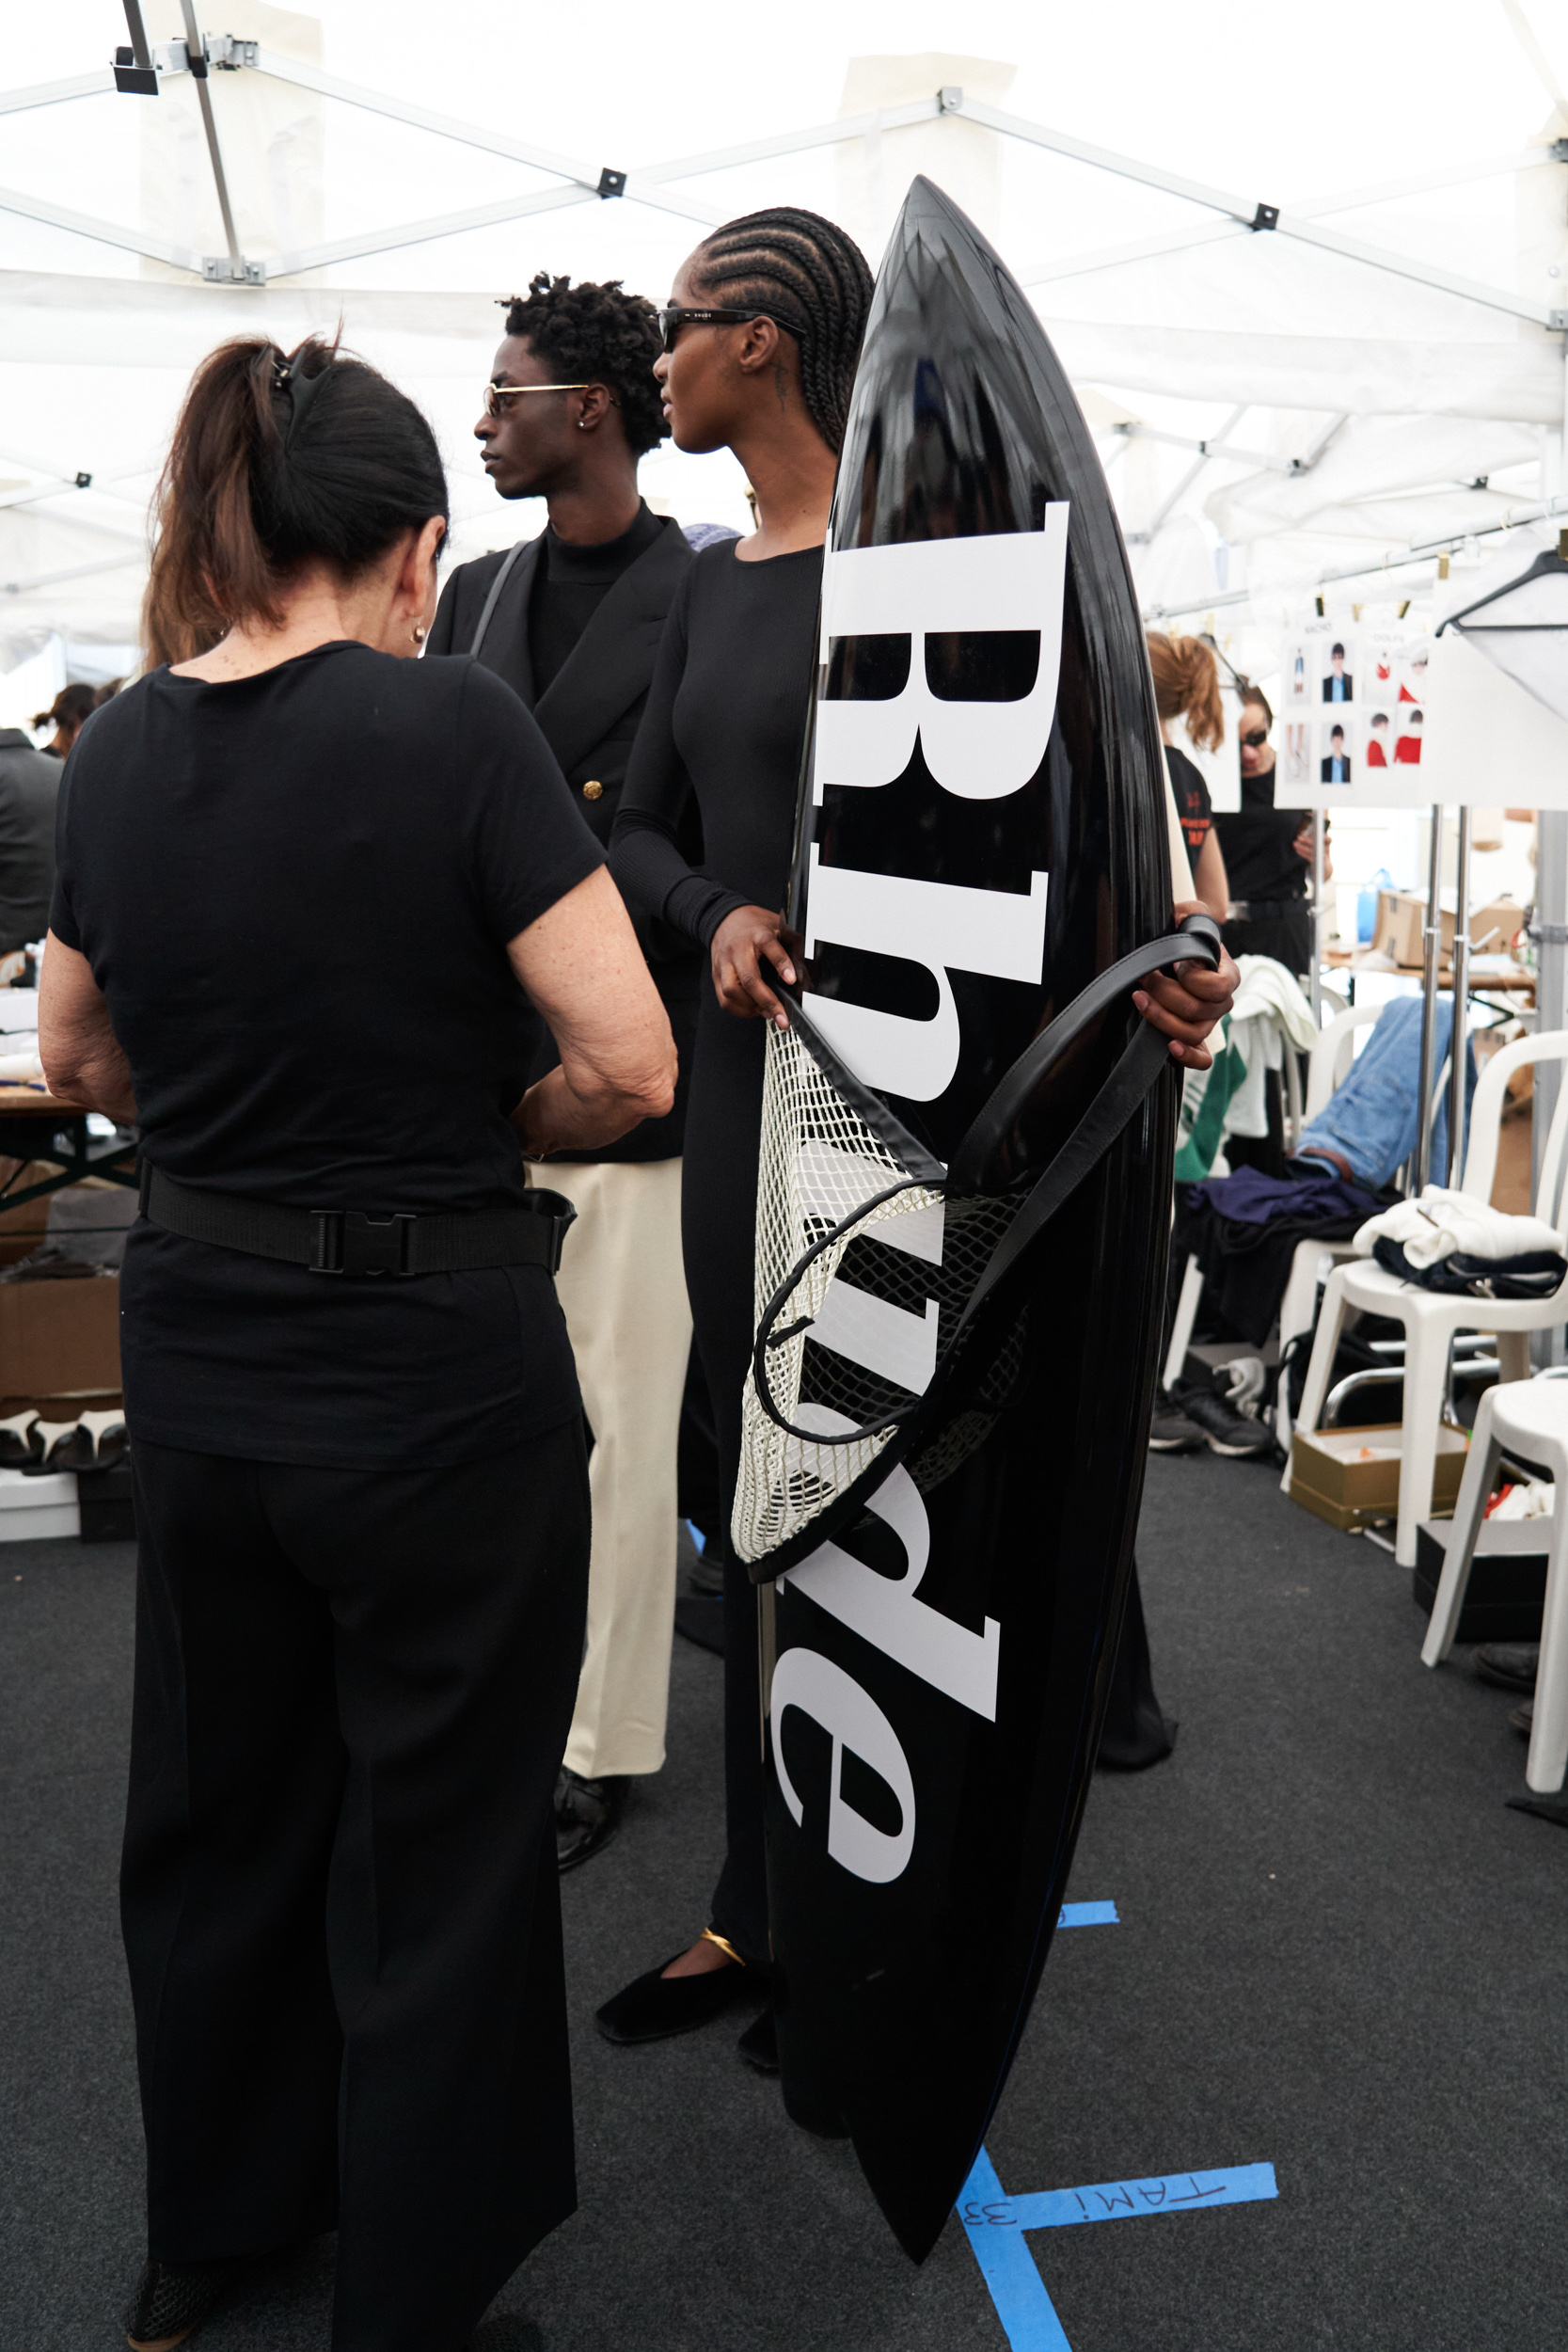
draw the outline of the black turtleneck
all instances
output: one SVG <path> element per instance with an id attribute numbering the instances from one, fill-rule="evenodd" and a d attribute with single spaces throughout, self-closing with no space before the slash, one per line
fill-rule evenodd
<path id="1" fill-rule="evenodd" d="M 663 528 L 663 520 L 640 501 L 638 515 L 627 531 L 612 541 L 583 547 L 561 540 L 553 527 L 546 525 L 530 599 L 529 645 L 536 700 L 542 698 L 574 649 L 607 591 L 657 539 Z"/>

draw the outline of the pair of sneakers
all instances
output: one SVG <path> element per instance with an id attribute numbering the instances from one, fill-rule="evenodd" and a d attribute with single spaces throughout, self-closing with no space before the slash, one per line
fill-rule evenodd
<path id="1" fill-rule="evenodd" d="M 1240 1359 L 1248 1363 L 1248 1373 L 1238 1378 L 1240 1364 L 1218 1367 L 1210 1376 L 1182 1382 L 1158 1399 L 1150 1431 L 1149 1447 L 1152 1452 L 1172 1453 L 1196 1450 L 1205 1444 L 1216 1454 L 1229 1458 L 1251 1458 L 1272 1452 L 1274 1437 L 1266 1423 L 1238 1407 L 1261 1391 L 1260 1376 L 1254 1385 L 1250 1365 L 1258 1359 Z"/>

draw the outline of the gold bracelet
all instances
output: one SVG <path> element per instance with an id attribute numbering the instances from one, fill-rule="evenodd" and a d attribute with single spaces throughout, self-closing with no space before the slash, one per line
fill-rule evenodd
<path id="1" fill-rule="evenodd" d="M 706 1940 L 723 1951 L 731 1961 L 744 1969 L 746 1962 L 729 1940 L 707 1926 L 704 1928 L 699 1940 Z"/>

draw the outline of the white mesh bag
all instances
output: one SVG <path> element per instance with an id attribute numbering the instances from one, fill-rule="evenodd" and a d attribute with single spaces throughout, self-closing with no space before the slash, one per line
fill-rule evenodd
<path id="1" fill-rule="evenodd" d="M 1164 1038 L 1141 1022 L 1072 1135 L 1045 1169 L 1021 1173 L 1007 1147 L 1020 1114 L 1054 1061 L 1124 990 L 1176 955 L 1216 961 L 1219 937 L 1211 924 L 1195 936 L 1163 939 L 1106 971 L 1037 1037 L 997 1089 L 955 1154 L 953 1176 L 842 1063 L 791 1002 L 788 1029 L 768 1029 L 757 1207 L 754 1359 L 743 1391 L 741 1451 L 730 1532 L 736 1557 L 766 1578 L 800 1558 L 904 1457 L 918 1486 L 948 1474 L 991 1426 L 1021 1360 L 1020 1310 L 993 1329 L 945 1423 L 936 1409 L 940 1391 L 977 1329 L 977 1311 L 1009 1266 L 1114 1141 L 1168 1062 Z"/>

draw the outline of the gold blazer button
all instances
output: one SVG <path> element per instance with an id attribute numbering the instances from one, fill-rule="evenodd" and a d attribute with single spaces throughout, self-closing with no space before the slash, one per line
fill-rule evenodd
<path id="1" fill-rule="evenodd" d="M 602 796 L 603 787 L 599 781 L 592 780 L 585 783 L 582 787 L 583 796 L 590 801 L 596 801 Z"/>

